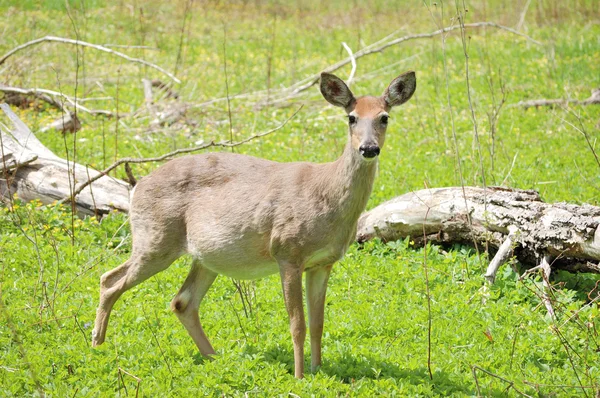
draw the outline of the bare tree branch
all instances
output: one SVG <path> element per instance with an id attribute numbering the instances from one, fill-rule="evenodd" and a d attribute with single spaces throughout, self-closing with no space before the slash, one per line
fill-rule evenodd
<path id="1" fill-rule="evenodd" d="M 527 109 L 531 107 L 548 106 L 565 106 L 569 104 L 580 105 L 585 105 L 600 104 L 600 88 L 592 90 L 591 96 L 585 100 L 567 99 L 541 99 L 535 100 L 521 101 L 512 106 L 521 106 Z"/>
<path id="2" fill-rule="evenodd" d="M 518 232 L 518 228 L 512 224 L 508 226 L 509 233 L 506 239 L 500 246 L 496 254 L 492 260 L 491 260 L 487 270 L 484 276 L 488 281 L 491 285 L 495 282 L 496 274 L 500 266 L 507 262 L 511 255 L 514 248 L 514 244 L 515 236 Z"/>
<path id="3" fill-rule="evenodd" d="M 56 42 L 76 45 L 93 48 L 97 50 L 112 54 L 125 59 L 130 62 L 139 63 L 157 70 L 166 75 L 177 83 L 181 83 L 181 81 L 171 73 L 161 67 L 142 59 L 131 57 L 125 54 L 100 45 L 78 40 L 53 36 L 47 36 L 30 41 L 20 45 L 5 54 L 0 59 L 0 66 L 10 57 L 16 53 L 28 47 L 45 42 Z"/>
<path id="4" fill-rule="evenodd" d="M 321 71 L 331 73 L 352 62 L 352 58 L 357 59 L 367 55 L 380 52 L 392 46 L 408 41 L 417 39 L 430 38 L 445 33 L 456 30 L 461 29 L 461 25 L 455 25 L 440 29 L 430 33 L 424 33 L 404 36 L 399 38 L 381 43 L 382 41 L 377 42 L 356 52 L 353 57 L 349 57 L 334 64 Z M 494 27 L 498 29 L 507 31 L 516 35 L 521 36 L 533 43 L 541 46 L 544 44 L 517 30 L 492 22 L 476 22 L 462 25 L 462 28 Z M 319 80 L 321 72 L 311 76 L 287 88 L 292 91 L 294 95 L 307 89 L 313 85 Z"/>
<path id="5" fill-rule="evenodd" d="M 556 320 L 555 312 L 553 308 L 552 303 L 550 296 L 551 290 L 552 289 L 549 280 L 552 271 L 551 264 L 551 257 L 545 254 L 542 259 L 540 264 L 542 272 L 543 282 L 543 287 L 542 300 L 550 316 L 554 320 Z"/>
<path id="6" fill-rule="evenodd" d="M 352 67 L 350 74 L 346 82 L 347 86 L 350 87 L 350 86 L 353 81 L 357 67 L 357 64 L 352 51 L 348 45 L 344 42 L 342 42 L 342 45 L 349 55 L 351 59 Z"/>
<path id="7" fill-rule="evenodd" d="M 519 21 L 515 27 L 516 30 L 520 30 L 522 27 L 524 23 L 525 19 L 531 0 L 527 0 L 520 15 Z"/>
<path id="8" fill-rule="evenodd" d="M 378 41 L 370 45 L 359 50 L 350 57 L 343 59 L 319 72 L 297 82 L 287 87 L 282 88 L 276 93 L 279 97 L 274 99 L 269 103 L 281 102 L 294 97 L 300 93 L 307 90 L 319 81 L 322 72 L 326 72 L 331 73 L 358 59 L 365 56 L 380 52 L 392 46 L 408 41 L 418 39 L 431 38 L 455 30 L 461 29 L 461 25 L 455 25 L 444 28 L 441 28 L 433 32 L 410 35 L 404 36 L 396 39 L 390 40 L 397 32 L 393 33 Z M 492 22 L 478 22 L 476 23 L 463 24 L 464 28 L 468 28 L 491 27 L 506 31 L 525 38 L 532 43 L 542 46 L 544 44 L 517 30 Z M 267 90 L 259 91 L 228 96 L 230 101 L 232 99 L 253 98 L 257 97 L 262 98 L 266 95 Z M 196 108 L 205 106 L 219 102 L 227 101 L 227 98 L 223 97 L 192 105 Z"/>
<path id="9" fill-rule="evenodd" d="M 44 101 L 57 108 L 66 112 L 62 103 L 54 98 L 52 97 L 59 97 L 64 99 L 77 110 L 85 112 L 94 115 L 103 115 L 109 117 L 114 116 L 113 112 L 105 110 L 92 110 L 79 104 L 80 99 L 76 100 L 68 96 L 61 92 L 40 88 L 29 88 L 29 89 L 7 86 L 0 85 L 0 91 L 6 93 L 13 93 L 25 95 L 31 95 Z"/>
<path id="10" fill-rule="evenodd" d="M 0 91 L 6 94 L 30 95 L 45 102 L 58 109 L 65 111 L 62 103 L 53 98 L 54 96 L 58 96 L 63 98 L 67 97 L 64 94 L 49 90 L 36 88 L 30 89 L 26 89 L 15 87 L 0 85 Z M 6 103 L 12 103 L 6 96 L 5 99 Z M 15 105 L 14 103 L 11 105 Z"/>
<path id="11" fill-rule="evenodd" d="M 148 50 L 159 51 L 160 49 L 156 47 L 141 45 L 128 45 L 114 44 L 106 43 L 102 45 L 105 47 L 123 48 L 132 49 L 139 49 Z"/>

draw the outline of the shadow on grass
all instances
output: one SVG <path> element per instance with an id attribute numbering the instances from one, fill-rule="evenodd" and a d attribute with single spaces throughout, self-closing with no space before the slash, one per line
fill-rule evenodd
<path id="1" fill-rule="evenodd" d="M 400 380 L 413 385 L 426 385 L 431 386 L 431 390 L 438 394 L 445 396 L 458 393 L 466 395 L 474 395 L 474 384 L 461 385 L 451 378 L 449 374 L 443 371 L 436 371 L 431 381 L 426 366 L 415 369 L 404 369 L 401 364 L 396 364 L 380 360 L 374 356 L 361 355 L 356 357 L 344 353 L 324 358 L 324 363 L 319 372 L 337 379 L 343 383 L 350 384 L 360 379 L 391 379 Z M 292 349 L 277 345 L 260 349 L 262 347 L 246 346 L 246 354 L 263 354 L 266 361 L 273 363 L 284 363 L 289 373 L 293 374 L 294 363 Z M 310 356 L 306 356 L 305 361 L 306 374 L 310 372 Z M 486 391 L 493 396 L 502 396 L 502 391 Z"/>
<path id="2" fill-rule="evenodd" d="M 209 362 L 213 361 L 215 359 L 212 357 L 205 357 L 200 354 L 200 352 L 195 352 L 193 355 L 193 363 L 196 365 L 202 365 Z"/>

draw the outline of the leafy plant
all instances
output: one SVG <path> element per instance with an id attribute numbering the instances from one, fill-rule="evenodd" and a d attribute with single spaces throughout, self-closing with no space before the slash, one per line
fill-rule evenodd
<path id="1" fill-rule="evenodd" d="M 132 246 L 126 215 L 112 214 L 99 220 L 92 217 L 72 220 L 69 207 L 14 200 L 0 205 L 0 381 L 2 396 L 124 396 L 255 396 L 380 396 L 499 396 L 522 393 L 541 396 L 593 396 L 599 387 L 599 317 L 597 276 L 560 274 L 553 277 L 557 321 L 550 320 L 540 300 L 540 277 L 521 279 L 507 266 L 492 287 L 483 288 L 487 255 L 462 246 L 415 248 L 412 241 L 355 243 L 334 270 L 329 283 L 322 369 L 304 380 L 294 380 L 292 348 L 278 276 L 252 283 L 252 311 L 246 311 L 236 286 L 227 278 L 218 278 L 200 308 L 203 326 L 219 354 L 211 361 L 202 358 L 168 306 L 187 274 L 189 259 L 182 260 L 124 295 L 115 308 L 105 345 L 93 350 L 90 345 L 100 274 L 126 260 Z M 152 47 L 122 50 L 174 70 L 183 83 L 175 88 L 186 102 L 198 104 L 185 115 L 197 124 L 148 132 L 148 118 L 106 119 L 81 113 L 83 129 L 66 139 L 54 130 L 37 135 L 56 154 L 101 168 L 122 155 L 153 156 L 200 141 L 230 139 L 226 101 L 199 106 L 208 100 L 226 97 L 222 50 L 225 45 L 234 140 L 271 128 L 292 114 L 296 100 L 307 103 L 300 114 L 282 130 L 235 150 L 279 161 L 332 161 L 345 144 L 345 123 L 325 104 L 316 88 L 279 105 L 261 106 L 240 95 L 290 85 L 346 56 L 339 43 L 346 42 L 355 51 L 390 34 L 430 32 L 456 22 L 456 4 L 371 1 L 369 5 L 336 1 L 210 3 L 175 4 L 153 1 L 135 5 L 83 1 L 62 2 L 3 1 L 1 27 L 9 33 L 0 44 L 2 54 L 28 40 L 50 34 L 101 43 Z M 520 1 L 489 1 L 467 3 L 467 22 L 489 20 L 513 26 L 525 10 L 527 34 L 544 43 L 543 47 L 494 28 L 467 31 L 471 93 L 483 150 L 475 149 L 466 88 L 463 46 L 458 32 L 433 39 L 409 42 L 360 59 L 353 89 L 357 94 L 380 92 L 399 71 L 415 69 L 418 80 L 417 97 L 393 114 L 369 208 L 399 194 L 429 186 L 459 185 L 458 152 L 465 184 L 480 185 L 482 165 L 488 183 L 538 189 L 546 200 L 599 203 L 598 167 L 585 138 L 563 120 L 569 116 L 560 108 L 523 109 L 513 105 L 521 100 L 540 98 L 586 98 L 597 83 L 600 26 L 591 22 L 597 13 L 597 1 L 583 0 L 567 3 L 550 0 L 532 1 L 527 12 Z M 142 77 L 154 78 L 153 71 L 90 51 L 48 44 L 25 52 L 3 65 L 2 81 L 16 86 L 53 88 L 78 97 L 111 97 L 93 104 L 123 114 L 143 107 Z M 44 105 L 16 111 L 35 132 L 59 116 L 58 111 Z M 594 148 L 598 135 L 599 106 L 576 108 Z M 491 77 L 507 89 L 507 102 L 496 119 L 488 116 L 500 87 L 489 83 Z M 423 266 L 426 252 L 432 313 L 427 312 L 427 292 Z M 144 176 L 158 164 L 134 165 L 134 175 Z M 431 347 L 432 381 L 427 372 L 427 352 Z M 452 115 L 457 135 L 457 148 L 452 142 Z M 347 77 L 350 65 L 335 73 Z M 428 341 L 428 320 L 431 315 L 431 345 Z M 226 42 L 220 21 L 228 25 Z"/>

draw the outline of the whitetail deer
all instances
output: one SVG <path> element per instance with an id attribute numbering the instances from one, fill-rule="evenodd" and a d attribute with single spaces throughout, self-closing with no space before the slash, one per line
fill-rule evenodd
<path id="1" fill-rule="evenodd" d="M 294 350 L 295 377 L 303 378 L 304 358 L 303 348 L 306 332 L 302 293 L 302 274 L 306 271 L 306 290 L 311 346 L 311 367 L 314 372 L 321 365 L 321 345 L 326 287 L 332 265 L 342 257 L 355 237 L 358 217 L 366 206 L 376 173 L 377 157 L 384 142 L 390 109 L 407 101 L 416 90 L 415 72 L 407 72 L 394 79 L 381 97 L 367 96 L 356 98 L 342 80 L 331 74 L 321 74 L 320 89 L 326 101 L 347 111 L 349 123 L 348 143 L 339 159 L 331 163 L 317 164 L 303 162 L 280 163 L 234 153 L 216 153 L 188 156 L 172 160 L 139 181 L 133 194 L 130 213 L 133 244 L 131 257 L 121 265 L 101 276 L 100 300 L 92 340 L 94 347 L 103 343 L 111 310 L 122 293 L 168 267 L 172 262 L 186 252 L 194 256 L 191 269 L 183 285 L 171 303 L 171 307 L 194 341 L 203 356 L 216 354 L 202 328 L 198 313 L 200 302 L 219 273 L 237 279 L 253 279 L 280 272 L 284 298 L 289 318 Z"/>

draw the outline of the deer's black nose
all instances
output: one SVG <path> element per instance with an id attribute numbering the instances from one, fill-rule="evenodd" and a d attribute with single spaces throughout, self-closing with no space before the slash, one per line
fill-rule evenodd
<path id="1" fill-rule="evenodd" d="M 380 154 L 380 150 L 379 146 L 375 145 L 363 145 L 361 146 L 360 146 L 359 150 L 362 156 L 366 158 L 373 158 L 379 155 Z"/>

